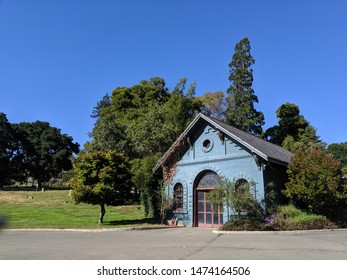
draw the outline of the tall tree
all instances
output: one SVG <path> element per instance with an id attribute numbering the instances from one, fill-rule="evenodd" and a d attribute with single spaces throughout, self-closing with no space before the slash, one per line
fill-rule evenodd
<path id="1" fill-rule="evenodd" d="M 250 52 L 251 48 L 249 39 L 246 37 L 235 45 L 235 51 L 230 64 L 229 63 L 230 71 L 229 80 L 231 84 L 227 91 L 227 102 L 228 107 L 226 113 L 226 120 L 229 124 L 255 135 L 262 135 L 262 125 L 264 125 L 264 116 L 262 112 L 256 110 L 253 103 L 258 103 L 258 98 L 254 93 L 252 86 L 253 80 L 253 69 L 251 68 L 255 61 Z"/>

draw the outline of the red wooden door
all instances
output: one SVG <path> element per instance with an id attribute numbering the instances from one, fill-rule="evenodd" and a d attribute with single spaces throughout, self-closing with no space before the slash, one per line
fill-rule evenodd
<path id="1" fill-rule="evenodd" d="M 197 202 L 197 226 L 202 227 L 214 227 L 212 228 L 218 227 L 223 224 L 223 205 L 219 204 L 212 205 L 208 197 L 208 192 L 211 190 L 197 190 L 197 196 L 196 194 Z"/>

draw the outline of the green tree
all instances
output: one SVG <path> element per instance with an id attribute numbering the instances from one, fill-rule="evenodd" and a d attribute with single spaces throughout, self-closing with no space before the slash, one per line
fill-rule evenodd
<path id="1" fill-rule="evenodd" d="M 115 150 L 124 154 L 131 158 L 140 157 L 136 150 L 137 146 L 133 145 L 133 139 L 130 134 L 136 133 L 131 129 L 135 129 L 139 122 L 146 120 L 145 115 L 152 104 L 162 105 L 169 99 L 169 93 L 162 78 L 155 77 L 147 81 L 143 81 L 131 87 L 117 87 L 112 93 L 111 105 L 104 107 L 101 111 L 90 136 L 92 139 L 89 150 Z"/>
<path id="2" fill-rule="evenodd" d="M 297 140 L 296 139 L 295 141 L 293 136 L 289 135 L 285 138 L 282 144 L 282 147 L 293 153 L 298 150 L 307 150 L 313 148 L 315 148 L 323 150 L 325 149 L 326 144 L 320 140 L 319 141 L 319 136 L 316 135 L 316 129 L 310 125 L 309 125 L 304 129 L 300 130 Z"/>
<path id="3" fill-rule="evenodd" d="M 294 155 L 288 167 L 288 181 L 285 186 L 284 194 L 294 202 L 299 208 L 306 209 L 313 213 L 324 215 L 332 219 L 342 208 L 346 208 L 347 204 L 347 187 L 343 183 L 341 167 L 341 162 L 317 148 L 313 148 L 308 150 L 298 150 Z"/>
<path id="4" fill-rule="evenodd" d="M 131 143 L 133 150 L 133 154 L 135 154 L 141 158 L 151 156 L 158 153 L 163 154 L 172 143 L 181 131 L 181 126 L 179 122 L 175 123 L 168 121 L 170 114 L 171 108 L 165 104 L 163 106 L 156 103 L 148 104 L 147 108 L 138 109 L 138 118 L 134 121 L 129 122 L 126 128 L 126 134 L 128 139 L 131 139 Z"/>
<path id="5" fill-rule="evenodd" d="M 155 216 L 157 211 L 157 205 L 158 199 L 157 194 L 160 188 L 160 178 L 157 174 L 153 174 L 153 170 L 160 156 L 158 153 L 141 159 L 139 158 L 133 160 L 131 165 L 132 177 L 132 181 L 135 187 L 136 193 L 139 193 L 140 197 L 141 204 L 143 208 L 143 212 L 148 216 Z"/>
<path id="6" fill-rule="evenodd" d="M 17 135 L 11 124 L 4 113 L 0 113 L 0 188 L 4 185 L 9 183 L 14 174 L 18 171 L 16 167 L 16 163 L 20 162 L 19 146 L 18 139 Z"/>
<path id="7" fill-rule="evenodd" d="M 164 79 L 155 77 L 130 87 L 119 87 L 112 92 L 111 105 L 104 107 L 98 115 L 99 116 L 90 135 L 92 139 L 89 150 L 114 150 L 126 154 L 130 159 L 146 157 L 156 153 L 163 153 L 182 132 L 195 115 L 201 109 L 201 103 L 194 97 L 195 89 L 195 83 L 192 83 L 186 91 L 187 78 L 182 78 L 170 93 L 166 87 Z"/>
<path id="8" fill-rule="evenodd" d="M 62 134 L 60 129 L 51 126 L 48 122 L 37 121 L 32 123 L 24 122 L 18 124 L 14 124 L 13 126 L 20 140 L 20 146 L 21 161 L 18 172 L 25 177 L 33 177 L 37 182 L 37 188 L 41 188 L 42 183 L 46 182 L 53 177 L 57 177 L 62 171 L 72 169 L 71 156 L 79 152 L 79 146 L 77 143 L 73 143 L 73 138 L 66 134 Z"/>
<path id="9" fill-rule="evenodd" d="M 252 86 L 253 80 L 253 70 L 251 67 L 255 61 L 250 52 L 250 42 L 248 38 L 244 38 L 236 44 L 235 51 L 230 64 L 229 63 L 230 71 L 229 80 L 231 84 L 227 91 L 227 103 L 228 107 L 226 111 L 226 120 L 229 124 L 255 135 L 262 135 L 262 125 L 264 125 L 264 116 L 262 112 L 258 112 L 254 107 L 254 103 L 258 103 L 258 98 L 254 93 Z"/>
<path id="10" fill-rule="evenodd" d="M 299 140 L 299 135 L 305 128 L 309 126 L 309 122 L 300 114 L 300 110 L 297 105 L 292 103 L 287 102 L 281 105 L 276 111 L 276 115 L 278 119 L 278 125 L 268 128 L 265 133 L 266 138 L 271 142 L 278 145 L 282 145 L 283 141 L 287 136 L 291 136 L 295 142 Z"/>
<path id="11" fill-rule="evenodd" d="M 155 77 L 148 80 L 144 80 L 130 87 L 118 87 L 112 92 L 111 105 L 102 108 L 97 119 L 91 134 L 92 140 L 86 147 L 88 151 L 102 151 L 113 150 L 124 154 L 129 157 L 133 165 L 135 190 L 139 191 L 141 201 L 146 214 L 153 214 L 157 209 L 156 204 L 153 200 L 153 189 L 158 187 L 152 183 L 152 169 L 155 164 L 149 168 L 149 162 L 159 159 L 159 154 L 164 153 L 183 131 L 202 106 L 200 101 L 194 95 L 196 86 L 194 82 L 187 87 L 187 78 L 182 78 L 177 84 L 171 92 L 166 88 L 164 79 Z"/>
<path id="12" fill-rule="evenodd" d="M 121 154 L 112 151 L 104 152 L 100 152 L 84 153 L 80 153 L 73 163 L 73 177 L 69 182 L 73 189 L 73 196 L 76 203 L 80 203 L 82 202 L 95 205 L 100 205 L 100 212 L 99 223 L 102 225 L 106 211 L 105 205 L 115 206 L 124 204 L 131 199 L 132 186 L 131 181 L 130 164 L 127 158 Z"/>
<path id="13" fill-rule="evenodd" d="M 294 152 L 299 149 L 308 149 L 314 147 L 323 149 L 325 145 L 319 138 L 316 133 L 316 129 L 300 114 L 300 110 L 297 105 L 292 103 L 286 102 L 279 107 L 276 111 L 276 115 L 278 119 L 278 125 L 268 128 L 265 133 L 265 138 L 269 141 L 275 144 L 280 145 L 290 151 Z"/>
<path id="14" fill-rule="evenodd" d="M 99 118 L 101 114 L 101 111 L 105 108 L 109 107 L 111 104 L 111 98 L 107 93 L 101 100 L 97 102 L 97 105 L 93 108 L 91 116 L 93 118 Z"/>
<path id="15" fill-rule="evenodd" d="M 127 138 L 126 131 L 126 124 L 119 118 L 110 105 L 109 107 L 105 108 L 100 116 L 97 120 L 94 126 L 92 133 L 88 136 L 92 137 L 92 141 L 85 146 L 86 150 L 91 151 L 102 151 L 115 150 L 123 153 L 128 156 L 130 156 L 132 152 L 132 147 L 131 141 Z"/>
<path id="16" fill-rule="evenodd" d="M 343 166 L 343 172 L 346 173 L 347 173 L 347 142 L 343 142 L 345 143 L 334 143 L 328 146 L 327 151 L 327 153 L 331 154 L 334 158 L 340 160 Z"/>
<path id="17" fill-rule="evenodd" d="M 194 92 L 190 86 L 186 94 L 184 91 L 184 87 L 181 87 L 181 90 L 176 90 L 182 82 L 182 78 L 171 93 L 170 97 L 167 102 L 163 105 L 165 112 L 165 122 L 166 124 L 164 128 L 168 131 L 166 133 L 171 135 L 170 141 L 165 150 L 167 150 L 170 146 L 184 130 L 189 124 L 197 114 L 197 113 L 201 111 L 202 104 L 199 99 L 194 96 Z M 194 89 L 196 85 L 193 83 Z M 186 79 L 183 79 L 185 84 Z"/>

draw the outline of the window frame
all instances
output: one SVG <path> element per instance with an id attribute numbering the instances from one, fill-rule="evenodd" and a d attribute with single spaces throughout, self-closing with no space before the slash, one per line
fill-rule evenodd
<path id="1" fill-rule="evenodd" d="M 183 212 L 184 208 L 184 189 L 183 184 L 179 183 L 177 183 L 174 185 L 173 192 L 173 211 L 178 212 Z"/>

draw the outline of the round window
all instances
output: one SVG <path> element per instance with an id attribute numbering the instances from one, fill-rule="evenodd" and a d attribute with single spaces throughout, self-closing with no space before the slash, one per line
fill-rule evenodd
<path id="1" fill-rule="evenodd" d="M 210 147 L 211 143 L 211 141 L 207 139 L 203 142 L 203 146 L 206 150 L 207 149 Z"/>
<path id="2" fill-rule="evenodd" d="M 208 152 L 212 149 L 213 145 L 213 143 L 212 139 L 205 139 L 202 144 L 202 149 L 204 152 Z"/>

